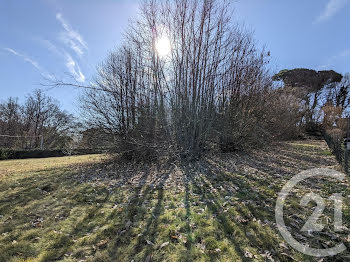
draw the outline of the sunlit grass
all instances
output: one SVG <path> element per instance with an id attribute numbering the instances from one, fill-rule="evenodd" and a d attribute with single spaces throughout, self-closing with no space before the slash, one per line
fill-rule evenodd
<path id="1" fill-rule="evenodd" d="M 205 159 L 189 168 L 180 168 L 179 174 L 188 180 L 184 187 L 143 184 L 112 187 L 105 181 L 81 182 L 76 175 L 80 172 L 77 167 L 102 161 L 106 156 L 95 155 L 66 158 L 37 159 L 0 162 L 0 168 L 8 168 L 7 176 L 1 177 L 0 192 L 0 261 L 121 261 L 273 261 L 269 258 L 281 261 L 317 261 L 292 249 L 280 236 L 274 224 L 274 205 L 277 195 L 286 179 L 270 179 L 276 173 L 273 160 L 261 162 L 271 167 L 271 175 L 251 161 L 237 171 L 226 168 L 220 159 Z M 288 148 L 292 164 L 297 166 L 316 165 L 308 160 L 300 160 L 298 155 L 306 156 L 310 155 L 309 151 L 301 151 Z M 299 211 L 298 201 L 293 199 L 289 203 L 293 212 Z M 326 193 L 334 188 L 325 184 L 321 191 Z M 344 211 L 344 221 L 349 220 L 349 209 Z M 313 159 L 329 158 L 317 153 Z M 346 253 L 339 259 L 346 259 Z M 91 169 L 95 171 L 98 178 L 98 169 Z M 226 188 L 236 188 L 232 192 Z M 9 163 L 19 163 L 13 166 Z"/>
<path id="2" fill-rule="evenodd" d="M 95 163 L 100 162 L 107 157 L 106 155 L 96 154 L 89 155 L 69 156 L 63 157 L 41 158 L 28 159 L 14 160 L 0 160 L 0 180 L 3 175 L 18 173 L 34 172 L 42 170 L 46 170 L 50 169 L 66 167 L 72 165 L 76 165 L 90 163 Z"/>

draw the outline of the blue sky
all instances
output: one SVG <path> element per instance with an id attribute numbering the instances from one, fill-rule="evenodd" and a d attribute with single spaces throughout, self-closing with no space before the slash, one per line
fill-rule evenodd
<path id="1" fill-rule="evenodd" d="M 117 46 L 122 40 L 122 35 L 130 19 L 137 15 L 138 0 L 101 0 L 97 1 L 89 0 L 34 0 L 30 1 L 10 0 L 0 0 L 0 101 L 10 96 L 19 97 L 23 102 L 24 96 L 36 88 L 42 88 L 43 78 L 49 78 L 53 76 L 63 77 L 68 73 L 73 74 L 78 82 L 87 83 L 93 78 L 96 65 L 102 61 L 110 50 Z M 328 69 L 333 69 L 341 73 L 350 72 L 350 35 L 348 31 L 350 24 L 350 0 L 310 0 L 306 1 L 278 0 L 235 0 L 235 19 L 246 26 L 250 30 L 254 31 L 257 41 L 271 51 L 271 70 L 276 71 L 286 68 L 304 67 L 321 70 Z M 56 88 L 46 92 L 59 101 L 63 108 L 78 116 L 77 99 L 80 91 L 72 88 Z"/>

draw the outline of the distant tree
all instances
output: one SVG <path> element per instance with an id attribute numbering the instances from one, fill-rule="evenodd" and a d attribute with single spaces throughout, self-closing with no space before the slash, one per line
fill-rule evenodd
<path id="1" fill-rule="evenodd" d="M 297 68 L 296 69 L 286 70 L 288 69 L 282 70 L 277 74 L 273 76 L 273 81 L 283 81 L 286 86 L 296 87 L 308 89 L 308 92 L 315 92 L 321 89 L 326 85 L 336 82 L 340 82 L 342 79 L 342 75 L 332 70 L 324 71 L 316 71 L 311 69 Z"/>
<path id="2" fill-rule="evenodd" d="M 9 97 L 7 101 L 0 103 L 0 135 L 14 136 L 22 132 L 22 127 L 21 123 L 22 115 L 21 109 L 22 110 L 17 98 L 13 98 Z M 1 144 L 5 147 L 11 146 L 13 144 L 18 143 L 18 139 L 9 139 L 9 137 L 0 137 Z"/>
<path id="3" fill-rule="evenodd" d="M 344 76 L 340 82 L 335 82 L 328 86 L 327 101 L 328 102 L 332 104 L 333 106 L 342 108 L 341 109 L 343 113 L 344 112 L 349 108 L 350 102 L 350 74 L 348 73 L 344 75 Z"/>
<path id="4" fill-rule="evenodd" d="M 326 102 L 322 109 L 323 109 L 324 115 L 323 123 L 325 127 L 330 128 L 336 126 L 340 127 L 344 123 L 340 124 L 342 118 L 349 115 L 350 97 L 350 74 L 345 74 L 341 82 L 332 84 L 327 87 L 326 92 Z"/>
<path id="5" fill-rule="evenodd" d="M 5 147 L 26 148 L 40 148 L 41 138 L 44 139 L 46 148 L 59 148 L 63 146 L 69 138 L 69 134 L 70 130 L 73 126 L 74 121 L 73 116 L 60 109 L 57 101 L 46 95 L 40 90 L 35 90 L 32 94 L 28 95 L 23 105 L 18 104 L 18 99 L 10 98 L 5 102 L 0 103 L 0 135 L 4 136 L 5 135 L 10 137 L 2 139 L 1 146 Z"/>
<path id="6" fill-rule="evenodd" d="M 283 81 L 285 89 L 293 89 L 296 96 L 303 100 L 304 106 L 304 111 L 302 115 L 302 120 L 306 126 L 314 123 L 318 121 L 319 113 L 317 110 L 318 108 L 322 108 L 324 102 L 323 91 L 325 87 L 331 87 L 338 83 L 342 81 L 342 75 L 332 70 L 326 71 L 317 71 L 309 69 L 299 68 L 289 70 L 282 70 L 277 74 L 273 76 L 273 81 Z"/>

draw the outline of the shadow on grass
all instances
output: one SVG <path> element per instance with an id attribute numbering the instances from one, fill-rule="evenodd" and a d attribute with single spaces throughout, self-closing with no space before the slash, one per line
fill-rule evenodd
<path id="1" fill-rule="evenodd" d="M 108 175 L 104 184 L 97 179 L 80 181 L 73 178 L 72 170 L 60 172 L 41 172 L 27 177 L 9 181 L 0 188 L 4 189 L 3 197 L 0 201 L 0 226 L 0 240 L 3 245 L 0 249 L 0 261 L 8 261 L 12 258 L 17 259 L 35 258 L 44 261 L 49 261 L 67 258 L 76 261 L 82 260 L 91 261 L 201 261 L 267 261 L 269 256 L 262 257 L 267 250 L 273 258 L 282 261 L 291 261 L 293 256 L 300 261 L 303 257 L 290 250 L 280 250 L 281 239 L 273 225 L 275 197 L 280 188 L 280 183 L 274 173 L 287 174 L 281 163 L 288 158 L 281 158 L 277 155 L 268 157 L 261 154 L 253 157 L 246 155 L 239 167 L 232 167 L 225 157 L 205 157 L 194 163 L 181 163 L 176 169 L 182 171 L 177 174 L 171 164 L 165 167 L 147 165 L 132 169 L 138 175 L 135 184 L 129 183 L 134 177 L 126 177 L 123 182 L 112 188 L 108 186 Z M 175 174 L 181 177 L 181 183 L 172 182 L 169 187 L 168 180 Z M 290 153 L 288 163 L 288 167 L 292 165 L 294 155 Z M 91 173 L 96 173 L 97 166 L 90 166 Z M 44 221 L 33 224 L 39 217 L 44 217 Z M 256 174 L 245 174 L 253 169 L 258 170 Z M 242 174 L 242 166 L 249 169 Z M 161 248 L 162 243 L 169 243 Z M 178 238 L 172 239 L 173 234 Z"/>
<path id="2" fill-rule="evenodd" d="M 141 235 L 138 239 L 137 243 L 134 249 L 134 256 L 138 253 L 144 248 L 146 249 L 143 256 L 143 260 L 147 260 L 147 257 L 151 257 L 155 242 L 158 232 L 159 218 L 163 211 L 164 212 L 163 202 L 164 194 L 164 184 L 168 178 L 172 170 L 168 170 L 170 171 L 162 175 L 161 179 L 155 189 L 157 192 L 157 202 L 150 215 L 145 228 Z"/>

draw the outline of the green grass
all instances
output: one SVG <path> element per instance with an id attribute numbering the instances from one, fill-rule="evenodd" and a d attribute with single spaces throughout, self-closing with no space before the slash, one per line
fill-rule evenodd
<path id="1" fill-rule="evenodd" d="M 294 174 L 306 168 L 326 166 L 337 167 L 336 161 L 330 156 L 322 153 L 325 149 L 323 143 L 311 141 L 312 147 L 284 144 L 262 151 L 253 152 L 249 155 L 236 155 L 226 154 L 205 157 L 200 161 L 187 166 L 177 163 L 168 167 L 160 168 L 150 165 L 130 170 L 130 166 L 110 171 L 93 166 L 105 160 L 106 156 L 99 155 L 42 159 L 0 161 L 0 261 L 153 261 L 318 261 L 294 250 L 281 238 L 274 224 L 274 206 L 277 195 L 285 182 Z M 335 186 L 325 183 L 317 187 L 325 195 L 335 190 L 343 190 L 344 194 L 350 195 L 348 183 Z M 302 210 L 298 205 L 299 199 L 293 198 L 287 203 L 293 208 L 286 211 L 288 216 L 300 211 L 302 216 L 306 217 L 308 210 Z M 123 169 L 127 169 L 130 178 L 119 184 L 112 184 L 114 180 L 119 181 L 126 174 Z M 350 221 L 349 206 L 344 204 L 344 221 Z M 339 261 L 346 261 L 349 257 L 349 251 L 336 256 Z M 310 185 L 300 185 L 300 192 L 307 192 Z M 115 176 L 102 175 L 111 171 Z M 285 221 L 292 224 L 293 220 L 289 217 Z M 347 241 L 343 235 L 339 235 L 340 240 Z"/>
<path id="2" fill-rule="evenodd" d="M 62 168 L 74 165 L 75 166 L 82 164 L 92 163 L 96 163 L 108 158 L 106 155 L 93 154 L 89 155 L 73 156 L 63 157 L 41 158 L 30 159 L 12 160 L 0 160 L 0 177 L 5 175 L 14 174 L 21 174 L 58 168 Z"/>

